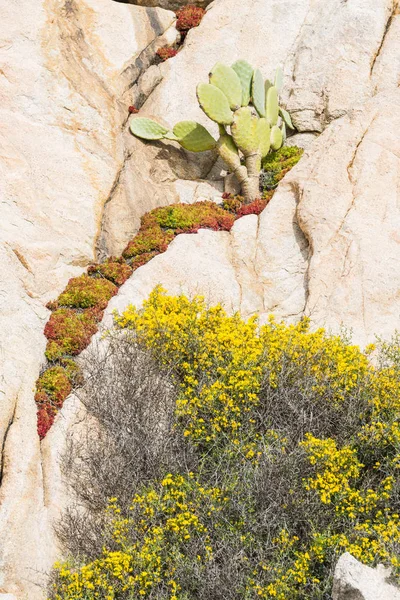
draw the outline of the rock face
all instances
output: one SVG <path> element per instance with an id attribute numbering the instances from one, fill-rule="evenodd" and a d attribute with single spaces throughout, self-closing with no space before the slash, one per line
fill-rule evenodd
<path id="1" fill-rule="evenodd" d="M 177 34 L 173 27 L 175 15 L 168 11 L 117 4 L 106 0 L 69 0 L 64 2 L 41 0 L 34 3 L 12 0 L 3 7 L 0 26 L 2 55 L 0 78 L 1 114 L 0 145 L 1 149 L 0 168 L 0 446 L 0 592 L 15 593 L 18 598 L 41 599 L 46 593 L 41 587 L 55 555 L 54 537 L 49 525 L 50 501 L 45 483 L 40 447 L 36 431 L 36 412 L 33 396 L 34 385 L 42 365 L 45 345 L 43 328 L 48 316 L 45 303 L 64 287 L 69 277 L 81 273 L 83 267 L 95 258 L 105 205 L 109 199 L 124 163 L 126 151 L 121 133 L 127 114 L 127 106 L 119 99 L 140 71 L 140 65 L 150 64 L 156 48 L 164 44 L 163 37 Z M 143 212 L 139 206 L 136 219 Z"/>
<path id="2" fill-rule="evenodd" d="M 333 600 L 400 600 L 400 590 L 392 585 L 388 584 L 386 580 L 391 574 L 381 567 L 373 569 L 360 563 L 350 553 L 345 553 L 339 560 L 335 569 L 333 591 Z"/>
<path id="3" fill-rule="evenodd" d="M 140 6 L 153 7 L 159 7 L 170 10 L 176 10 L 187 4 L 186 0 L 116 0 L 117 2 L 121 2 Z M 212 0 L 194 0 L 189 3 L 193 5 L 204 7 L 208 6 Z"/>
<path id="4" fill-rule="evenodd" d="M 295 320 L 304 314 L 309 316 L 313 325 L 336 331 L 341 327 L 352 329 L 355 341 L 363 345 L 373 340 L 376 333 L 389 337 L 397 326 L 400 312 L 400 212 L 399 208 L 400 144 L 399 128 L 400 90 L 378 95 L 333 124 L 307 150 L 300 162 L 283 181 L 270 203 L 260 216 L 248 216 L 237 221 L 230 233 L 199 232 L 198 236 L 180 235 L 166 252 L 135 273 L 111 305 L 120 307 L 129 302 L 141 302 L 156 283 L 160 283 L 171 292 L 205 293 L 211 302 L 223 302 L 229 310 L 240 310 L 246 317 L 256 312 L 264 319 L 271 313 L 288 320 Z"/>
<path id="5" fill-rule="evenodd" d="M 230 63 L 240 57 L 250 61 L 268 77 L 279 63 L 284 66 L 286 90 L 284 100 L 307 144 L 305 156 L 283 182 L 263 215 L 241 218 L 230 233 L 201 232 L 177 237 L 166 252 L 138 270 L 108 307 L 123 310 L 128 303 L 139 304 L 158 282 L 172 292 L 200 293 L 248 316 L 258 311 L 264 319 L 270 312 L 292 321 L 307 313 L 314 324 L 337 330 L 342 324 L 353 329 L 356 341 L 365 344 L 377 333 L 388 337 L 397 326 L 400 312 L 400 110 L 400 18 L 398 2 L 390 0 L 268 0 L 215 0 L 199 27 L 190 32 L 179 55 L 162 64 L 153 64 L 156 49 L 177 39 L 173 12 L 109 0 L 9 0 L 1 14 L 3 64 L 0 73 L 1 114 L 0 255 L 0 594 L 14 594 L 18 600 L 42 600 L 47 573 L 58 551 L 52 526 L 65 497 L 55 466 L 69 424 L 68 405 L 60 414 L 52 434 L 40 445 L 36 432 L 36 412 L 32 389 L 43 362 L 44 343 L 43 328 L 48 315 L 45 303 L 59 294 L 70 276 L 78 274 L 97 256 L 119 253 L 136 230 L 140 215 L 156 206 L 217 196 L 222 192 L 221 165 L 211 152 L 193 156 L 171 143 L 146 144 L 127 134 L 127 106 L 138 101 L 142 113 L 172 125 L 183 118 L 193 118 L 212 128 L 195 101 L 195 87 L 218 59 Z"/>

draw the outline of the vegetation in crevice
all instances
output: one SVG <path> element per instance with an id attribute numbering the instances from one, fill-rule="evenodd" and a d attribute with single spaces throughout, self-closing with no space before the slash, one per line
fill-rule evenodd
<path id="1" fill-rule="evenodd" d="M 170 130 L 154 120 L 144 117 L 135 117 L 130 120 L 130 129 L 133 135 L 146 141 L 163 140 L 171 140 L 180 144 L 185 150 L 196 153 L 214 150 L 226 164 L 230 173 L 234 174 L 241 187 L 241 192 L 246 203 L 254 202 L 259 196 L 259 183 L 262 164 L 270 154 L 282 147 L 286 139 L 286 128 L 294 129 L 290 115 L 279 103 L 279 95 L 283 85 L 283 71 L 278 67 L 273 81 L 265 80 L 259 69 L 254 69 L 246 60 L 238 60 L 231 66 L 217 62 L 209 72 L 209 83 L 199 83 L 196 89 L 197 99 L 202 110 L 211 120 L 218 124 L 219 136 L 216 140 L 203 125 L 194 121 L 180 121 Z"/>
<path id="2" fill-rule="evenodd" d="M 284 176 L 297 164 L 303 154 L 303 150 L 295 146 L 290 147 L 284 146 L 274 153 L 267 155 L 263 161 L 262 165 L 262 169 L 260 177 L 260 187 L 263 192 L 275 189 Z"/>
<path id="3" fill-rule="evenodd" d="M 245 322 L 237 313 L 229 317 L 220 306 L 208 307 L 201 297 L 170 296 L 157 287 L 140 310 L 131 306 L 115 318 L 119 331 L 111 333 L 109 360 L 94 354 L 83 399 L 90 417 L 97 419 L 102 436 L 89 438 L 77 449 L 70 446 L 65 461 L 66 473 L 78 495 L 79 510 L 64 517 L 63 539 L 70 556 L 65 563 L 56 566 L 50 593 L 51 600 L 127 600 L 132 597 L 159 600 L 330 600 L 333 568 L 339 555 L 347 550 L 364 563 L 375 566 L 379 561 L 393 568 L 395 578 L 400 576 L 400 485 L 398 475 L 400 460 L 400 338 L 362 351 L 345 337 L 328 335 L 323 329 L 311 332 L 306 318 L 291 326 L 272 318 L 262 327 L 254 317 Z M 374 367 L 369 360 L 372 350 L 376 358 Z"/>
<path id="4" fill-rule="evenodd" d="M 178 42 L 175 46 L 166 46 L 159 49 L 156 53 L 159 58 L 164 61 L 177 55 L 178 52 L 182 46 L 189 30 L 199 26 L 202 19 L 206 12 L 204 8 L 192 5 L 185 5 L 176 12 L 177 21 L 176 22 L 176 28 L 180 34 L 180 38 Z"/>
<path id="5" fill-rule="evenodd" d="M 45 353 L 48 365 L 37 381 L 36 387 L 37 393 L 47 385 L 49 371 L 53 374 L 56 367 L 58 376 L 55 380 L 57 401 L 51 396 L 36 393 L 36 400 L 38 407 L 38 432 L 42 440 L 53 423 L 55 415 L 72 389 L 65 383 L 70 377 L 63 362 L 79 355 L 89 344 L 92 337 L 97 331 L 105 309 L 109 301 L 134 271 L 148 262 L 157 255 L 166 251 L 170 242 L 180 233 L 197 233 L 200 228 L 207 228 L 216 231 L 229 231 L 236 219 L 249 214 L 260 214 L 272 197 L 274 191 L 266 191 L 262 198 L 246 205 L 243 198 L 224 194 L 223 204 L 220 206 L 210 201 L 199 202 L 194 204 L 176 204 L 155 209 L 144 215 L 138 233 L 128 244 L 120 257 L 110 257 L 100 264 L 89 265 L 86 274 L 71 279 L 57 300 L 49 302 L 47 306 L 52 312 L 49 320 L 45 327 L 44 333 L 48 341 Z M 287 163 L 276 158 L 277 169 L 281 163 L 286 173 Z M 300 157 L 301 151 L 297 148 L 297 156 Z M 64 369 L 64 376 L 60 377 Z"/>

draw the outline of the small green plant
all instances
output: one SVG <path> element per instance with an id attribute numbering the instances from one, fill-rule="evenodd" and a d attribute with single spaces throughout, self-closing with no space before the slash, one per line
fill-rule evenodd
<path id="1" fill-rule="evenodd" d="M 218 123 L 220 136 L 216 141 L 204 126 L 194 121 L 180 121 L 171 131 L 151 119 L 140 117 L 133 118 L 130 123 L 131 132 L 137 137 L 147 140 L 155 140 L 166 139 L 176 141 L 185 149 L 194 152 L 200 152 L 215 149 L 241 184 L 243 195 L 246 203 L 252 202 L 260 196 L 259 183 L 262 162 L 270 152 L 279 150 L 283 145 L 286 135 L 286 126 L 294 129 L 289 113 L 279 106 L 279 92 L 282 86 L 282 71 L 278 67 L 274 83 L 263 79 L 261 72 L 252 68 L 250 64 L 243 60 L 239 60 L 230 67 L 218 62 L 210 72 L 209 83 L 200 83 L 197 87 L 197 97 L 201 108 L 210 119 Z"/>

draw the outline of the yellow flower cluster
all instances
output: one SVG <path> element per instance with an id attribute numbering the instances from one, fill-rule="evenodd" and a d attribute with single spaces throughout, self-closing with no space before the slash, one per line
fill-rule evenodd
<path id="1" fill-rule="evenodd" d="M 283 372 L 286 383 L 288 377 L 296 377 L 296 373 L 309 374 L 313 380 L 313 391 L 323 396 L 327 394 L 332 401 L 343 401 L 346 395 L 357 387 L 367 374 L 369 369 L 367 356 L 359 351 L 358 346 L 350 345 L 339 336 L 328 336 L 323 328 L 313 332 L 309 332 L 309 320 L 304 318 L 296 324 L 288 325 L 282 322 L 278 322 L 271 316 L 268 323 L 261 329 L 260 338 L 266 353 L 264 367 L 268 369 L 270 383 L 273 387 L 278 385 L 284 366 L 290 364 L 291 373 Z"/>
<path id="2" fill-rule="evenodd" d="M 197 559 L 200 565 L 212 558 L 212 549 L 208 532 L 202 521 L 202 514 L 212 512 L 217 514 L 228 500 L 219 488 L 206 488 L 196 481 L 192 473 L 186 477 L 179 475 L 168 474 L 160 483 L 157 490 L 152 487 L 134 496 L 129 516 L 122 517 L 116 498 L 111 498 L 108 509 L 114 542 L 119 548 L 118 552 L 104 548 L 102 557 L 76 570 L 67 564 L 57 565 L 58 577 L 55 600 L 90 600 L 95 599 L 114 600 L 124 593 L 140 598 L 151 597 L 158 585 L 164 586 L 166 582 L 169 589 L 168 600 L 178 600 L 180 586 L 175 577 L 176 565 L 184 556 L 185 548 L 192 536 L 196 536 L 197 546 Z"/>
<path id="3" fill-rule="evenodd" d="M 202 296 L 189 300 L 184 296 L 170 297 L 159 287 L 153 291 L 141 310 L 130 307 L 116 321 L 120 327 L 134 330 L 138 339 L 169 365 L 178 365 L 181 379 L 182 391 L 177 403 L 177 416 L 184 425 L 184 436 L 190 436 L 195 442 L 212 442 L 222 434 L 232 435 L 234 439 L 257 401 L 262 371 L 261 361 L 262 343 L 257 334 L 257 323 L 255 317 L 244 323 L 238 314 L 228 316 L 220 305 L 208 309 Z M 246 451 L 251 456 L 254 451 L 250 443 Z"/>

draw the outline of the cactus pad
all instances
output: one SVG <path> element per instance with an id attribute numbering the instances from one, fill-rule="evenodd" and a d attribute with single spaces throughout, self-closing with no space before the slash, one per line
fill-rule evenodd
<path id="1" fill-rule="evenodd" d="M 238 150 L 231 136 L 227 134 L 223 134 L 219 139 L 217 143 L 218 152 L 221 157 L 226 163 L 229 167 L 232 172 L 233 172 L 241 166 L 241 163 L 239 155 Z"/>
<path id="2" fill-rule="evenodd" d="M 258 122 L 259 149 L 260 155 L 261 153 L 261 158 L 265 158 L 269 152 L 270 146 L 270 136 L 271 132 L 269 124 L 266 118 L 261 118 Z"/>
<path id="3" fill-rule="evenodd" d="M 210 83 L 220 89 L 224 93 L 228 100 L 231 109 L 236 110 L 241 106 L 242 100 L 242 87 L 241 82 L 236 72 L 230 67 L 221 63 L 216 63 L 210 74 Z"/>
<path id="4" fill-rule="evenodd" d="M 287 138 L 286 125 L 284 121 L 281 126 L 282 135 L 283 139 L 282 145 L 284 144 Z"/>
<path id="5" fill-rule="evenodd" d="M 171 131 L 169 131 L 164 135 L 164 139 L 175 141 L 179 141 L 175 134 Z"/>
<path id="6" fill-rule="evenodd" d="M 279 108 L 279 113 L 283 120 L 286 125 L 291 129 L 295 129 L 291 119 L 290 115 L 285 109 L 281 108 Z"/>
<path id="7" fill-rule="evenodd" d="M 271 148 L 276 151 L 277 150 L 281 148 L 283 143 L 283 135 L 281 129 L 276 125 L 272 127 L 271 132 L 270 141 L 271 139 Z"/>
<path id="8" fill-rule="evenodd" d="M 245 156 L 252 154 L 258 151 L 259 143 L 258 118 L 252 115 L 251 109 L 248 107 L 242 107 L 237 112 L 236 110 L 231 128 L 232 137 L 235 143 Z"/>
<path id="9" fill-rule="evenodd" d="M 209 150 L 215 147 L 216 142 L 207 130 L 201 125 L 193 121 L 183 121 L 176 124 L 173 130 L 173 133 L 176 137 L 183 148 L 193 152 L 201 152 Z"/>
<path id="10" fill-rule="evenodd" d="M 271 86 L 268 90 L 267 94 L 266 107 L 266 113 L 267 119 L 271 127 L 277 125 L 279 113 L 278 94 L 277 90 L 275 86 Z"/>
<path id="11" fill-rule="evenodd" d="M 158 123 L 148 118 L 137 117 L 130 120 L 130 129 L 133 134 L 138 137 L 143 139 L 150 140 L 155 140 L 162 139 L 168 133 L 168 129 L 167 129 Z"/>
<path id="12" fill-rule="evenodd" d="M 265 117 L 265 96 L 264 81 L 261 73 L 259 69 L 255 69 L 253 74 L 252 85 L 252 102 L 258 113 L 261 117 Z"/>
<path id="13" fill-rule="evenodd" d="M 211 84 L 200 83 L 197 87 L 197 95 L 199 103 L 202 109 L 209 118 L 218 123 L 230 125 L 233 120 L 233 113 L 230 108 L 229 101 L 223 92 L 217 87 Z"/>
<path id="14" fill-rule="evenodd" d="M 254 69 L 252 67 L 247 61 L 243 60 L 238 60 L 232 65 L 232 69 L 236 72 L 240 80 L 242 89 L 242 97 L 241 106 L 248 106 L 250 101 L 251 93 L 251 87 Z"/>

